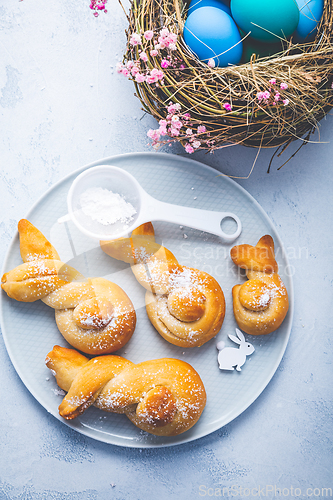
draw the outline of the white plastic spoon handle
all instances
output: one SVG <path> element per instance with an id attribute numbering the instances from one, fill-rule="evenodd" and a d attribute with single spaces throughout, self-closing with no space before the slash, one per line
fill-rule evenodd
<path id="1" fill-rule="evenodd" d="M 190 227 L 199 230 L 217 235 L 226 242 L 232 242 L 239 236 L 242 230 L 240 219 L 234 214 L 230 212 L 218 212 L 193 208 L 166 203 L 158 200 L 145 193 L 145 197 L 139 217 L 141 223 L 152 221 L 160 221 L 169 222 Z M 237 226 L 236 231 L 231 234 L 224 232 L 221 227 L 222 221 L 228 217 L 234 220 Z"/>

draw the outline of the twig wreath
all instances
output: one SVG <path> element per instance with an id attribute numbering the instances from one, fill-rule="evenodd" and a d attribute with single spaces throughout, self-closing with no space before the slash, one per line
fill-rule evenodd
<path id="1" fill-rule="evenodd" d="M 132 0 L 128 15 L 127 46 L 122 63 L 118 64 L 117 71 L 134 81 L 136 93 L 142 104 L 143 110 L 158 120 L 158 128 L 147 131 L 154 147 L 176 141 L 180 142 L 188 153 L 201 149 L 212 152 L 220 148 L 237 144 L 257 148 L 269 148 L 280 147 L 283 152 L 292 141 L 302 138 L 302 144 L 307 143 L 321 120 L 333 106 L 333 5 L 331 0 L 325 0 L 323 15 L 319 24 L 315 41 L 305 44 L 293 44 L 291 40 L 281 40 L 281 51 L 273 56 L 258 59 L 253 53 L 249 62 L 222 68 L 201 61 L 192 53 L 184 42 L 182 34 L 188 6 L 185 0 Z"/>

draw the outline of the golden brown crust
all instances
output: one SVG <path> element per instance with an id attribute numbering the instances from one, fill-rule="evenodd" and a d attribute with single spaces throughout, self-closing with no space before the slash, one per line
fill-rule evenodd
<path id="1" fill-rule="evenodd" d="M 19 223 L 20 247 L 22 257 L 25 262 L 14 269 L 3 275 L 1 286 L 8 296 L 18 301 L 29 302 L 40 300 L 55 310 L 55 318 L 59 330 L 67 341 L 74 347 L 86 353 L 94 355 L 113 352 L 119 349 L 128 342 L 134 331 L 136 323 L 136 314 L 132 303 L 127 295 L 120 287 L 106 279 L 100 278 L 87 279 L 74 269 L 61 261 L 56 251 L 39 230 L 28 221 L 22 219 Z"/>
<path id="2" fill-rule="evenodd" d="M 217 334 L 221 327 L 225 316 L 225 301 L 223 292 L 217 281 L 211 276 L 203 271 L 180 265 L 175 257 L 168 249 L 155 242 L 153 224 L 147 223 L 133 231 L 131 238 L 123 238 L 115 241 L 101 242 L 101 247 L 103 251 L 112 257 L 130 263 L 134 274 L 139 283 L 146 289 L 146 308 L 149 319 L 155 328 L 165 340 L 177 346 L 186 347 L 200 346 L 208 341 Z"/>
<path id="3" fill-rule="evenodd" d="M 188 347 L 201 346 L 215 336 L 221 328 L 225 314 L 225 299 L 221 288 L 214 278 L 202 271 L 195 269 L 183 267 L 181 271 L 173 274 L 169 286 L 169 293 L 163 295 L 146 292 L 146 308 L 148 316 L 153 325 L 165 340 L 180 347 Z M 181 316 L 186 316 L 185 309 L 191 301 L 192 305 L 189 312 L 197 316 L 190 320 Z M 173 300 L 170 301 L 170 294 Z"/>
<path id="4" fill-rule="evenodd" d="M 289 305 L 288 294 L 286 288 L 277 272 L 278 266 L 275 259 L 274 250 L 274 244 L 271 236 L 265 235 L 259 241 L 255 247 L 246 244 L 233 247 L 230 252 L 233 262 L 240 267 L 246 270 L 248 280 L 241 285 L 235 285 L 232 290 L 233 300 L 233 310 L 236 321 L 241 330 L 252 335 L 259 335 L 271 333 L 279 328 L 283 321 L 288 311 Z"/>
<path id="5" fill-rule="evenodd" d="M 57 252 L 53 246 L 37 228 L 26 219 L 21 219 L 18 224 L 18 230 L 20 237 L 20 251 L 23 262 L 26 262 L 34 260 L 41 260 L 48 259 L 61 260 Z"/>
<path id="6" fill-rule="evenodd" d="M 56 378 L 58 385 L 67 393 L 59 407 L 59 412 L 62 417 L 69 420 L 77 417 L 93 404 L 97 407 L 106 411 L 125 414 L 137 427 L 152 434 L 163 436 L 171 436 L 179 434 L 191 428 L 199 420 L 206 403 L 206 392 L 200 377 L 193 367 L 184 361 L 168 358 L 147 361 L 137 364 L 118 356 L 110 355 L 89 359 L 71 349 L 55 346 L 46 358 L 46 364 L 52 371 Z"/>
<path id="7" fill-rule="evenodd" d="M 68 266 L 59 260 L 42 259 L 25 262 L 2 276 L 2 289 L 6 292 L 8 296 L 18 301 L 27 302 L 33 302 L 44 298 L 53 292 L 61 288 L 69 282 L 78 279 L 83 278 L 81 274 L 77 272 L 74 268 Z"/>
<path id="8" fill-rule="evenodd" d="M 258 271 L 266 273 L 278 272 L 278 266 L 275 259 L 274 250 L 274 243 L 273 238 L 269 235 L 264 235 L 258 242 L 256 246 L 253 246 L 246 244 L 235 246 L 231 249 L 230 254 L 231 258 L 236 265 L 241 268 L 247 270 Z"/>
<path id="9" fill-rule="evenodd" d="M 68 288 L 76 287 L 74 283 L 65 286 L 47 298 L 47 304 L 55 308 L 55 317 L 58 328 L 70 345 L 88 354 L 106 354 L 118 350 L 128 342 L 134 331 L 136 323 L 136 314 L 132 303 L 124 291 L 117 285 L 103 278 L 89 279 L 85 284 L 84 295 L 81 299 L 82 287 L 77 287 L 81 291 L 77 294 Z M 66 307 L 62 307 L 62 303 L 66 303 Z M 70 296 L 72 300 L 68 301 Z"/>

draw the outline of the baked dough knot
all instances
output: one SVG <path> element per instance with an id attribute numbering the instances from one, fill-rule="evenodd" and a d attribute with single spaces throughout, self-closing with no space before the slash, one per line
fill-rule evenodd
<path id="1" fill-rule="evenodd" d="M 56 250 L 40 231 L 27 220 L 23 219 L 18 224 L 21 257 L 24 263 L 3 275 L 1 287 L 9 297 L 22 302 L 32 302 L 40 300 L 55 310 L 55 319 L 59 330 L 70 345 L 86 353 L 93 355 L 113 352 L 119 349 L 128 342 L 134 331 L 136 323 L 136 315 L 132 302 L 123 290 L 117 285 L 103 278 L 86 278 L 72 267 L 62 262 Z"/>
<path id="2" fill-rule="evenodd" d="M 122 238 L 117 240 L 100 242 L 102 250 L 113 258 L 129 263 L 137 280 L 146 290 L 145 298 L 147 315 L 155 328 L 163 338 L 172 344 L 183 347 L 201 346 L 215 336 L 221 328 L 225 314 L 225 301 L 223 292 L 218 282 L 206 272 L 180 265 L 174 255 L 166 248 L 155 241 L 154 229 L 151 223 L 147 223 L 134 230 L 130 238 Z"/>
<path id="3" fill-rule="evenodd" d="M 273 238 L 269 235 L 264 235 L 258 242 L 256 246 L 246 244 L 235 246 L 231 249 L 230 255 L 234 263 L 241 268 L 245 269 L 248 280 L 241 284 L 235 285 L 232 290 L 234 315 L 237 323 L 241 330 L 252 335 L 268 334 L 278 329 L 282 323 L 287 313 L 289 307 L 288 294 L 285 286 L 278 274 L 278 266 L 275 259 Z"/>
<path id="4" fill-rule="evenodd" d="M 166 358 L 147 361 L 136 364 L 122 357 L 114 355 L 106 355 L 89 359 L 75 350 L 58 346 L 54 346 L 53 350 L 46 356 L 46 364 L 55 376 L 58 386 L 67 393 L 59 407 L 59 414 L 65 419 L 70 420 L 76 418 L 92 405 L 109 412 L 124 414 L 139 428 L 149 433 L 161 436 L 173 436 L 184 432 L 189 429 L 199 420 L 206 403 L 206 393 L 201 378 L 192 366 L 181 360 Z"/>

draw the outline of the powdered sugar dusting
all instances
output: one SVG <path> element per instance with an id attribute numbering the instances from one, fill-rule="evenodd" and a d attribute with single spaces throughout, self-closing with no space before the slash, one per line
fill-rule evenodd
<path id="1" fill-rule="evenodd" d="M 117 193 L 98 187 L 94 187 L 88 189 L 80 195 L 80 200 L 81 208 L 85 215 L 89 216 L 93 220 L 105 225 L 111 225 L 117 222 L 128 223 L 133 220 L 133 216 L 136 214 L 136 210 L 131 203 L 127 202 L 124 197 Z"/>

